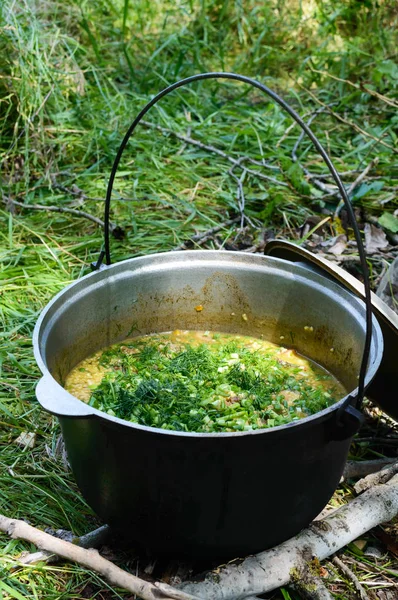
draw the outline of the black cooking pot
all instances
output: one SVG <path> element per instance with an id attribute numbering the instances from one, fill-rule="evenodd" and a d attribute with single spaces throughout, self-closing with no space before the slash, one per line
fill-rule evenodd
<path id="1" fill-rule="evenodd" d="M 360 407 L 365 389 L 377 371 L 383 351 L 382 335 L 367 298 L 367 307 L 349 291 L 301 265 L 276 258 L 221 251 L 174 252 L 133 259 L 111 265 L 109 249 L 109 207 L 114 176 L 124 147 L 141 118 L 161 97 L 185 83 L 211 77 L 238 79 L 252 84 L 272 97 L 292 115 L 314 142 L 333 174 L 352 218 L 365 276 L 367 272 L 361 239 L 344 187 L 321 145 L 297 114 L 265 86 L 239 75 L 215 73 L 191 77 L 164 90 L 143 109 L 127 133 L 115 161 L 108 188 L 105 221 L 105 251 L 96 265 L 98 270 L 67 287 L 49 303 L 40 316 L 33 337 L 35 356 L 43 375 L 37 387 L 37 397 L 42 406 L 59 418 L 71 465 L 78 484 L 88 503 L 106 522 L 130 535 L 132 541 L 158 552 L 210 558 L 241 556 L 270 547 L 295 534 L 315 517 L 331 497 L 341 477 L 351 440 L 361 423 Z M 348 390 L 347 395 L 329 409 L 297 422 L 271 429 L 232 433 L 183 433 L 141 426 L 102 413 L 75 398 L 62 387 L 65 377 L 78 362 L 101 348 L 135 335 L 172 330 L 176 328 L 232 332 L 258 336 L 295 348 L 335 374 Z M 107 266 L 99 265 L 105 255 Z M 203 311 L 194 310 L 199 303 Z"/>

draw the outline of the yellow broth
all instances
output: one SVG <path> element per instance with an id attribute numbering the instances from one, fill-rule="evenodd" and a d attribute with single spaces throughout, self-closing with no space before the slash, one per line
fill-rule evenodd
<path id="1" fill-rule="evenodd" d="M 148 335 L 127 340 L 98 352 L 79 363 L 67 376 L 65 387 L 74 396 L 111 415 L 145 425 L 175 430 L 208 432 L 227 431 L 241 431 L 282 425 L 315 413 L 339 400 L 347 393 L 337 379 L 318 365 L 294 351 L 259 338 L 218 332 L 177 330 L 172 332 Z"/>

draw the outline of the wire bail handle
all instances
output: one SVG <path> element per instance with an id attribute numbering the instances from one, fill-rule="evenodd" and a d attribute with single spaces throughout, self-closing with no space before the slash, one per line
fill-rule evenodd
<path id="1" fill-rule="evenodd" d="M 364 282 L 366 313 L 366 329 L 364 349 L 361 364 L 358 385 L 358 391 L 356 407 L 361 408 L 365 391 L 365 377 L 370 353 L 372 334 L 372 309 L 370 283 L 365 251 L 353 208 L 341 179 L 330 158 L 318 139 L 309 127 L 292 107 L 276 93 L 263 84 L 251 78 L 239 74 L 223 72 L 211 72 L 194 75 L 178 81 L 159 92 L 151 101 L 147 103 L 134 120 L 123 138 L 114 161 L 110 175 L 106 193 L 104 219 L 104 247 L 95 266 L 96 270 L 101 267 L 104 257 L 107 265 L 111 265 L 110 244 L 110 206 L 115 176 L 124 150 L 130 138 L 133 134 L 137 126 L 149 110 L 162 98 L 176 89 L 197 81 L 209 79 L 228 79 L 246 83 L 258 89 L 270 97 L 286 111 L 307 135 L 326 164 L 337 186 L 345 205 L 354 234 L 357 245 Z M 352 398 L 349 396 L 346 403 L 339 409 L 338 418 L 348 408 Z"/>

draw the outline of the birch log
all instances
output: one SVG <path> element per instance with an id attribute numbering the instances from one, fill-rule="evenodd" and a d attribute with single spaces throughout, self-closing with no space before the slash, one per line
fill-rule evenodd
<path id="1" fill-rule="evenodd" d="M 22 539 L 30 542 L 41 549 L 57 555 L 65 559 L 70 560 L 95 571 L 103 576 L 114 586 L 126 589 L 144 600 L 199 600 L 194 597 L 179 590 L 175 590 L 170 586 L 164 586 L 161 582 L 157 585 L 146 581 L 123 570 L 103 557 L 94 549 L 86 549 L 46 533 L 20 520 L 8 518 L 0 514 L 0 531 L 7 533 L 12 539 Z"/>
<path id="2" fill-rule="evenodd" d="M 178 587 L 182 590 L 202 598 L 214 600 L 240 600 L 252 598 L 293 582 L 295 578 L 314 559 L 323 560 L 333 554 L 377 525 L 392 520 L 398 513 L 398 473 L 386 483 L 373 487 L 323 520 L 314 522 L 305 530 L 293 538 L 274 548 L 249 557 L 239 564 L 228 564 L 207 574 L 203 581 L 183 583 Z"/>

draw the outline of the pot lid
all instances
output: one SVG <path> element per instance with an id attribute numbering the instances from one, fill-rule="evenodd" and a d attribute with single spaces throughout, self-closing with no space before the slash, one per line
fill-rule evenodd
<path id="1" fill-rule="evenodd" d="M 381 364 L 374 379 L 366 393 L 369 398 L 379 405 L 381 409 L 398 422 L 398 392 L 397 388 L 398 346 L 398 315 L 384 302 L 372 292 L 372 302 L 373 312 L 378 321 L 382 331 L 384 340 L 384 352 Z M 322 258 L 295 244 L 284 240 L 272 240 L 265 245 L 264 254 L 294 262 L 300 262 L 330 278 L 338 282 L 360 298 L 365 300 L 364 288 L 363 284 L 350 274 L 327 259 Z"/>

